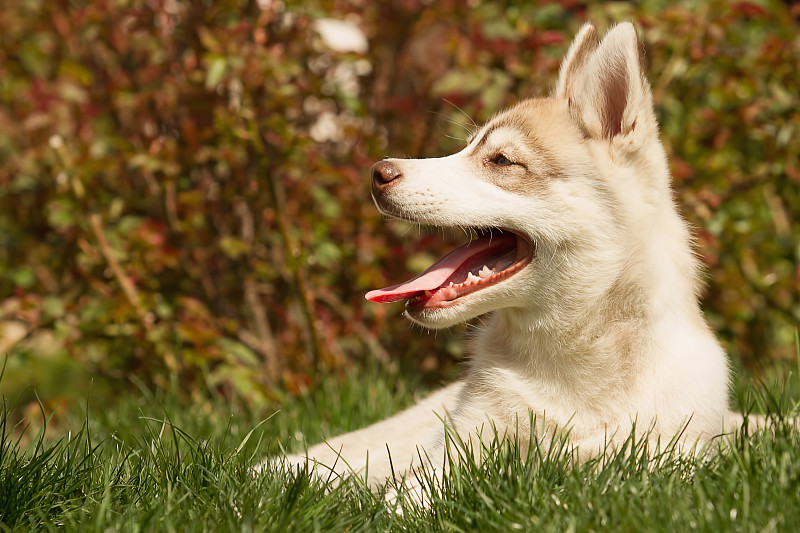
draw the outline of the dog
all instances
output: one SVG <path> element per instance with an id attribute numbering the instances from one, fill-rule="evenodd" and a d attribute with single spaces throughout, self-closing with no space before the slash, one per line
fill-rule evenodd
<path id="1" fill-rule="evenodd" d="M 330 439 L 288 459 L 293 466 L 311 462 L 320 474 L 368 473 L 368 483 L 378 485 L 394 474 L 411 476 L 422 463 L 442 467 L 447 430 L 473 450 L 497 435 L 530 440 L 532 421 L 544 440 L 562 430 L 581 457 L 590 457 L 618 446 L 634 432 L 651 442 L 676 442 L 691 450 L 742 424 L 742 416 L 728 410 L 729 369 L 726 355 L 707 324 L 698 303 L 700 267 L 689 230 L 673 202 L 670 174 L 642 61 L 643 50 L 632 23 L 617 24 L 599 42 L 595 28 L 587 23 L 580 29 L 562 63 L 552 96 L 525 100 L 493 117 L 468 140 L 465 148 L 451 156 L 427 159 L 385 159 L 371 168 L 371 191 L 378 210 L 387 216 L 430 226 L 464 228 L 477 235 L 411 280 L 367 293 L 366 299 L 380 303 L 405 301 L 405 317 L 424 328 L 444 328 L 487 314 L 472 342 L 471 355 L 463 380 L 434 393 L 413 407 L 367 428 Z"/>

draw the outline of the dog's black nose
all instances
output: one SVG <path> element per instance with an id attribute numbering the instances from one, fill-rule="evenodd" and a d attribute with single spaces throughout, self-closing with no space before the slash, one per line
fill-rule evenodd
<path id="1" fill-rule="evenodd" d="M 390 183 L 402 176 L 398 168 L 393 164 L 387 160 L 383 160 L 373 165 L 371 171 L 372 186 L 374 190 L 381 191 L 390 185 Z"/>

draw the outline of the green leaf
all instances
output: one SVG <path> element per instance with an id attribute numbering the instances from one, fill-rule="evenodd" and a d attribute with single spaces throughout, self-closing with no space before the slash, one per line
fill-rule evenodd
<path id="1" fill-rule="evenodd" d="M 227 69 L 227 60 L 223 57 L 218 57 L 211 60 L 206 76 L 205 85 L 207 89 L 213 89 L 222 81 Z"/>

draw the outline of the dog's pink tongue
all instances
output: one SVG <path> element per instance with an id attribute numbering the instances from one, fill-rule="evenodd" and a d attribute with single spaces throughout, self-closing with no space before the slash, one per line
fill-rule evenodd
<path id="1" fill-rule="evenodd" d="M 404 283 L 380 289 L 369 291 L 365 296 L 366 299 L 378 303 L 389 303 L 411 298 L 416 294 L 428 290 L 433 291 L 442 285 L 455 271 L 462 261 L 449 261 L 454 252 L 447 256 L 433 265 L 421 274 Z"/>
<path id="2" fill-rule="evenodd" d="M 433 291 L 440 287 L 457 271 L 460 266 L 476 255 L 497 244 L 502 238 L 495 237 L 494 239 L 486 237 L 462 246 L 456 249 L 435 263 L 422 273 L 412 279 L 400 284 L 368 292 L 365 296 L 367 300 L 379 303 L 389 303 L 409 299 L 415 295 L 426 290 Z"/>

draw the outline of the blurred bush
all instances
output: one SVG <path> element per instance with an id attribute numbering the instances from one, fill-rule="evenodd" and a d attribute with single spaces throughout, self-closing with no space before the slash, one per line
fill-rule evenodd
<path id="1" fill-rule="evenodd" d="M 162 385 L 169 379 L 187 386 L 201 382 L 257 400 L 270 399 L 276 385 L 293 390 L 313 382 L 315 369 L 337 370 L 369 357 L 391 368 L 404 359 L 435 374 L 463 350 L 459 341 L 407 331 L 397 307 L 367 304 L 364 291 L 398 281 L 448 247 L 439 233 L 407 236 L 408 226 L 382 220 L 370 203 L 367 176 L 371 163 L 386 156 L 435 156 L 460 148 L 469 126 L 519 98 L 548 92 L 573 33 L 589 18 L 603 31 L 615 20 L 633 20 L 641 27 L 664 139 L 671 156 L 678 200 L 695 229 L 709 273 L 705 305 L 713 324 L 734 355 L 749 364 L 791 356 L 798 321 L 800 177 L 800 30 L 798 5 L 774 2 L 588 2 L 363 0 L 286 2 L 139 0 L 69 1 L 21 0 L 0 11 L 0 331 L 0 351 L 10 351 L 9 367 L 25 368 L 32 358 L 70 359 L 93 373 Z"/>

